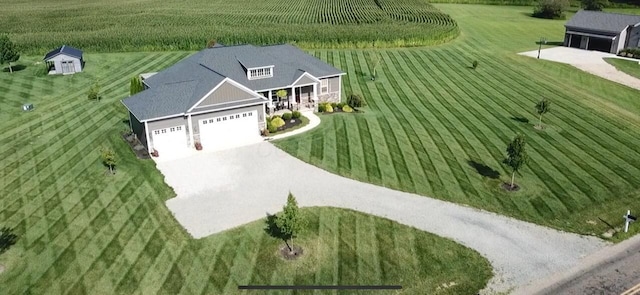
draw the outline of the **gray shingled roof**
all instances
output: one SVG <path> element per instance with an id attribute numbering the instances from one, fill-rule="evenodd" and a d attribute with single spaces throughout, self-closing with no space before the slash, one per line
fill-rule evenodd
<path id="1" fill-rule="evenodd" d="M 53 50 L 49 52 L 45 55 L 44 60 L 47 60 L 58 55 L 59 54 L 64 54 L 81 59 L 83 55 L 83 53 L 81 50 L 65 45 L 62 46 Z"/>
<path id="2" fill-rule="evenodd" d="M 633 15 L 603 12 L 580 10 L 564 25 L 568 28 L 579 29 L 601 32 L 612 34 L 618 34 L 624 30 L 628 26 L 640 23 L 640 15 Z"/>
<path id="3" fill-rule="evenodd" d="M 123 100 L 123 104 L 140 120 L 146 120 L 166 116 L 183 114 L 212 89 L 227 77 L 255 91 L 288 87 L 294 82 L 305 72 L 317 77 L 332 76 L 343 74 L 343 72 L 306 53 L 291 45 L 279 45 L 259 47 L 248 45 L 215 47 L 203 50 L 146 79 L 145 83 L 151 88 Z M 253 80 L 248 80 L 245 67 L 257 67 L 274 65 L 273 77 Z"/>

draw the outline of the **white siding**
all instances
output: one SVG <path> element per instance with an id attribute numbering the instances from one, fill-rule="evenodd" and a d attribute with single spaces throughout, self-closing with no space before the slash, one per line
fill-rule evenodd
<path id="1" fill-rule="evenodd" d="M 69 56 L 64 54 L 60 54 L 50 59 L 49 62 L 53 62 L 54 64 L 55 70 L 57 74 L 63 74 L 62 66 L 62 62 L 65 61 L 73 61 L 74 68 L 74 72 L 81 72 L 82 70 L 82 65 L 81 60 L 75 57 Z"/>

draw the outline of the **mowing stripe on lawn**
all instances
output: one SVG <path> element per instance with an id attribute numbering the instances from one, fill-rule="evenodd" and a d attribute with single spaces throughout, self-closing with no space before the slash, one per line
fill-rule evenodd
<path id="1" fill-rule="evenodd" d="M 362 154 L 363 154 L 366 172 L 369 181 L 382 181 L 382 178 L 380 168 L 378 164 L 377 154 L 375 150 L 375 146 L 371 137 L 371 133 L 369 129 L 369 122 L 366 118 L 359 116 L 356 117 L 356 122 L 360 139 L 362 143 Z"/>
<path id="2" fill-rule="evenodd" d="M 349 143 L 352 139 L 347 135 L 347 127 L 345 123 L 344 116 L 338 114 L 333 115 L 337 116 L 334 120 L 335 123 L 334 130 L 336 141 L 336 149 L 335 147 L 337 166 L 336 164 L 337 171 L 343 174 L 350 175 L 351 173 L 351 165 L 350 156 Z"/>

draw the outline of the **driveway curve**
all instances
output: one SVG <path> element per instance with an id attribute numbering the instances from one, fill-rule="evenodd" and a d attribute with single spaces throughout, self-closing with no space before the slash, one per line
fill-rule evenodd
<path id="1" fill-rule="evenodd" d="M 342 177 L 308 164 L 283 152 L 267 142 L 230 150 L 213 153 L 200 153 L 188 158 L 158 163 L 158 167 L 165 176 L 165 180 L 175 191 L 178 196 L 165 202 L 176 218 L 194 238 L 200 238 L 241 225 L 280 211 L 289 192 L 293 193 L 301 206 L 330 206 L 350 209 L 391 219 L 404 224 L 454 240 L 476 250 L 490 261 L 494 269 L 494 276 L 483 293 L 506 292 L 532 281 L 569 268 L 577 263 L 581 258 L 608 245 L 600 239 L 562 232 L 469 207 L 408 193 L 398 191 Z"/>

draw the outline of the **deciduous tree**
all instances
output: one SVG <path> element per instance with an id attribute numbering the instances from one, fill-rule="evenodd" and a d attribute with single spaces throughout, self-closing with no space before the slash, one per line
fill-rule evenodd
<path id="1" fill-rule="evenodd" d="M 583 9 L 588 10 L 596 11 L 600 11 L 609 4 L 608 1 L 604 0 L 581 0 L 581 5 Z"/>
<path id="2" fill-rule="evenodd" d="M 545 98 L 538 102 L 535 107 L 537 112 L 539 115 L 539 125 L 538 123 L 539 128 L 542 128 L 542 124 L 541 122 L 542 116 L 546 113 L 550 111 L 550 106 L 551 102 Z"/>
<path id="3" fill-rule="evenodd" d="M 512 190 L 514 187 L 515 174 L 528 162 L 528 156 L 526 152 L 525 145 L 526 144 L 524 136 L 519 134 L 513 140 L 507 147 L 507 158 L 503 161 L 512 169 L 511 188 Z"/>
<path id="4" fill-rule="evenodd" d="M 114 168 L 117 162 L 116 160 L 115 153 L 109 148 L 103 148 L 101 152 L 101 154 L 102 162 L 108 167 L 111 174 L 114 174 Z"/>
<path id="5" fill-rule="evenodd" d="M 19 54 L 15 45 L 9 38 L 7 35 L 0 35 L 0 65 L 5 64 L 3 63 L 8 63 L 9 67 L 10 73 L 12 73 L 12 67 L 11 63 L 16 61 L 20 58 L 20 54 Z"/>
<path id="6" fill-rule="evenodd" d="M 570 4 L 568 0 L 539 0 L 537 5 L 534 9 L 533 16 L 541 18 L 554 19 L 559 19 L 564 18 L 564 11 L 566 11 Z"/>
<path id="7" fill-rule="evenodd" d="M 299 213 L 299 210 L 297 202 L 294 196 L 290 193 L 289 193 L 286 204 L 283 208 L 283 210 L 278 216 L 276 223 L 280 231 L 285 242 L 289 239 L 291 240 L 291 244 L 287 243 L 287 245 L 290 251 L 293 251 L 293 240 L 299 233 L 304 226 L 304 222 Z"/>
<path id="8" fill-rule="evenodd" d="M 87 93 L 87 96 L 89 100 L 99 100 L 100 98 L 99 94 L 100 86 L 96 83 L 94 83 L 90 88 Z"/>

